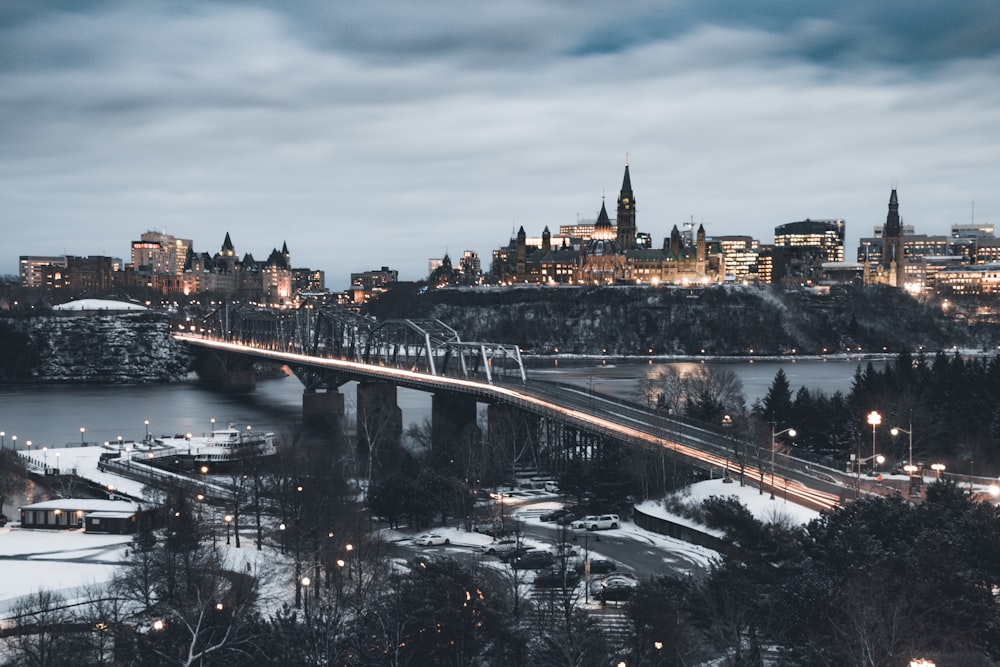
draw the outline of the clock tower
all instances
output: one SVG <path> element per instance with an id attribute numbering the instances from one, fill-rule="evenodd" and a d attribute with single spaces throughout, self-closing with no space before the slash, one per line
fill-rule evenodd
<path id="1" fill-rule="evenodd" d="M 618 199 L 617 218 L 617 242 L 623 251 L 632 250 L 635 246 L 637 232 L 635 214 L 635 202 L 631 184 L 628 163 L 626 163 L 622 188 Z"/>

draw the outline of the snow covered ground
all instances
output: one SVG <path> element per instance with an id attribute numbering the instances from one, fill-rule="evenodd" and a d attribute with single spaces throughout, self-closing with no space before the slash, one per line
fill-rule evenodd
<path id="1" fill-rule="evenodd" d="M 82 531 L 21 529 L 18 524 L 8 524 L 0 533 L 0 617 L 9 615 L 19 602 L 43 588 L 59 593 L 70 600 L 82 596 L 85 589 L 108 582 L 124 561 L 131 536 L 89 534 Z M 779 499 L 772 500 L 751 487 L 740 487 L 738 483 L 723 484 L 721 480 L 712 480 L 693 485 L 687 495 L 694 501 L 712 496 L 737 496 L 762 521 L 771 521 L 782 515 L 804 524 L 819 515 L 815 512 Z M 712 550 L 638 528 L 630 521 L 615 532 L 645 546 L 653 546 L 684 561 L 705 567 L 719 555 Z M 246 535 L 243 548 L 225 547 L 231 567 L 238 569 L 248 568 L 257 574 L 274 574 L 275 578 L 266 588 L 288 592 L 292 590 L 281 569 L 278 556 L 266 549 L 259 553 L 252 545 L 252 536 Z M 475 549 L 492 540 L 488 536 L 455 528 L 435 528 L 426 532 L 439 533 L 449 538 L 451 545 L 434 549 Z M 543 511 L 560 506 L 551 496 L 547 499 L 540 497 L 527 501 L 514 510 L 514 517 L 530 521 Z M 384 531 L 384 537 L 391 540 L 408 540 L 416 535 L 408 531 Z M 542 548 L 550 546 L 556 539 L 545 542 L 529 537 L 524 541 L 527 547 Z M 644 511 L 669 516 L 660 504 L 648 503 L 643 505 Z M 551 529 L 554 537 L 559 527 L 554 524 L 533 521 L 533 525 Z M 591 558 L 601 558 L 600 548 L 596 544 L 591 553 Z M 670 516 L 673 520 L 684 521 L 678 517 Z M 76 461 L 83 466 L 82 458 Z"/>

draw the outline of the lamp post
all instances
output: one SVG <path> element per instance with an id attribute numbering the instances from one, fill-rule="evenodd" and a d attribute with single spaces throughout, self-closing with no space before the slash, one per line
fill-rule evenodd
<path id="1" fill-rule="evenodd" d="M 234 517 L 230 514 L 226 514 L 224 517 L 224 521 L 226 525 L 226 543 L 227 545 L 231 544 L 230 537 L 230 525 Z"/>
<path id="2" fill-rule="evenodd" d="M 789 428 L 776 432 L 775 429 L 775 424 L 773 421 L 772 423 L 771 456 L 771 474 L 770 495 L 770 499 L 775 499 L 774 487 L 775 483 L 775 457 L 776 441 L 777 437 L 786 433 L 793 438 L 798 434 L 794 428 Z"/>
<path id="3" fill-rule="evenodd" d="M 80 427 L 81 441 L 81 445 L 85 444 L 85 434 L 86 430 L 85 427 Z"/>
<path id="4" fill-rule="evenodd" d="M 910 479 L 910 491 L 911 495 L 919 495 L 919 487 L 916 487 L 915 473 L 917 472 L 917 468 L 913 463 L 913 446 L 912 419 L 909 424 L 910 429 L 904 429 L 900 427 L 891 427 L 890 434 L 895 438 L 900 432 L 907 433 L 909 441 L 909 450 L 908 463 L 904 468 Z"/>
<path id="5" fill-rule="evenodd" d="M 43 463 L 47 471 L 47 450 L 48 450 L 47 446 L 43 446 Z"/>
<path id="6" fill-rule="evenodd" d="M 730 436 L 732 425 L 732 418 L 728 413 L 722 417 L 722 428 L 728 439 Z M 729 480 L 729 472 L 728 461 L 725 472 L 725 480 Z M 735 451 L 735 445 L 734 447 L 734 458 L 738 458 L 738 452 Z M 741 487 L 742 485 L 742 473 L 741 475 Z"/>
<path id="7" fill-rule="evenodd" d="M 935 463 L 930 466 L 932 470 L 934 470 L 937 476 L 937 479 L 941 479 L 943 471 L 946 469 L 945 465 L 940 463 Z"/>
<path id="8" fill-rule="evenodd" d="M 216 420 L 213 416 L 211 419 L 210 417 L 210 432 L 214 432 Z"/>
<path id="9" fill-rule="evenodd" d="M 122 452 L 123 446 L 123 437 L 119 434 L 117 437 L 119 456 L 120 457 Z"/>
<path id="10" fill-rule="evenodd" d="M 309 609 L 308 605 L 309 595 L 308 588 L 311 582 L 310 578 L 307 576 L 303 576 L 301 579 L 301 583 L 304 589 L 304 609 L 305 617 L 308 623 Z"/>
<path id="11" fill-rule="evenodd" d="M 16 435 L 12 435 L 12 447 L 15 451 L 16 449 L 17 435 L 15 434 Z M 29 451 L 29 457 L 30 455 L 30 449 Z"/>
<path id="12" fill-rule="evenodd" d="M 872 463 L 873 475 L 877 472 L 876 445 L 876 427 L 882 423 L 882 417 L 878 412 L 874 410 L 867 415 L 867 423 L 872 426 L 872 457 L 873 465 Z"/>
<path id="13" fill-rule="evenodd" d="M 909 444 L 909 456 L 907 469 L 913 468 L 912 451 L 913 442 L 912 425 L 912 421 L 909 429 L 904 429 L 900 427 L 891 427 L 890 433 L 894 438 L 901 432 L 908 434 Z"/>
<path id="14" fill-rule="evenodd" d="M 148 442 L 149 440 L 149 426 L 150 422 L 147 418 L 145 421 L 144 419 L 145 433 L 145 441 Z"/>
<path id="15" fill-rule="evenodd" d="M 186 433 L 185 438 L 187 442 L 188 456 L 192 455 L 191 454 L 191 437 L 192 437 L 191 433 Z"/>
<path id="16" fill-rule="evenodd" d="M 6 435 L 4 431 L 0 431 L 0 449 L 3 449 L 5 446 L 5 435 Z"/>

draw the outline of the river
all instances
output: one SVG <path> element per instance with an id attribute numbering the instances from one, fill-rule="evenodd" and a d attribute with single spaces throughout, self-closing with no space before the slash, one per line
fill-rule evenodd
<path id="1" fill-rule="evenodd" d="M 148 420 L 150 434 L 207 433 L 214 418 L 220 426 L 228 422 L 278 432 L 300 420 L 302 386 L 294 376 L 259 381 L 256 391 L 248 394 L 223 394 L 192 382 L 158 385 L 48 385 L 0 387 L 0 429 L 4 446 L 11 447 L 16 434 L 18 449 L 24 449 L 30 439 L 33 449 L 109 441 L 143 438 Z M 823 360 L 802 360 L 706 361 L 707 365 L 732 369 L 743 382 L 748 405 L 765 395 L 778 369 L 783 368 L 795 392 L 801 385 L 829 393 L 849 390 L 858 362 L 858 358 Z M 671 365 L 689 369 L 702 362 L 576 364 L 528 371 L 531 377 L 568 382 L 600 392 L 639 401 L 638 380 Z M 423 422 L 430 414 L 430 395 L 400 388 L 398 396 L 405 426 Z M 349 411 L 354 401 L 353 387 L 343 387 Z M 879 359 L 873 362 L 880 369 L 886 361 Z"/>

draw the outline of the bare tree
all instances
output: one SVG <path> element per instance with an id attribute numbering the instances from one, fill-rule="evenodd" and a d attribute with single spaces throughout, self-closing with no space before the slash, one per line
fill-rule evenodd
<path id="1" fill-rule="evenodd" d="M 0 453 L 0 510 L 10 500 L 24 491 L 27 485 L 28 474 L 24 461 L 14 450 L 2 449 Z"/>
<path id="2" fill-rule="evenodd" d="M 13 665 L 30 665 L 34 667 L 51 667 L 68 664 L 68 657 L 64 651 L 63 633 L 71 618 L 61 595 L 43 589 L 18 602 L 14 609 L 13 622 L 7 642 Z"/>

